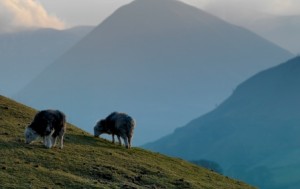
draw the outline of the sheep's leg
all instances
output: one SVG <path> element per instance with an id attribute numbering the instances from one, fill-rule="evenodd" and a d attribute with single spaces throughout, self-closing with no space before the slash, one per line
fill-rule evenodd
<path id="1" fill-rule="evenodd" d="M 112 142 L 114 145 L 115 142 L 115 138 L 113 133 L 112 135 Z"/>
<path id="2" fill-rule="evenodd" d="M 57 137 L 52 137 L 52 141 L 53 147 L 55 147 L 57 142 Z"/>
<path id="3" fill-rule="evenodd" d="M 117 135 L 118 139 L 119 145 L 122 145 L 122 143 L 119 135 Z"/>
<path id="4" fill-rule="evenodd" d="M 63 128 L 60 132 L 58 138 L 59 136 L 60 144 L 60 149 L 63 149 L 64 141 L 63 142 L 64 138 L 64 135 L 65 131 Z"/>
<path id="5" fill-rule="evenodd" d="M 126 136 L 121 137 L 123 138 L 125 145 L 125 147 L 129 149 L 130 148 L 128 144 L 128 137 Z"/>
<path id="6" fill-rule="evenodd" d="M 131 140 L 132 136 L 129 136 L 128 139 L 128 148 L 131 148 Z"/>

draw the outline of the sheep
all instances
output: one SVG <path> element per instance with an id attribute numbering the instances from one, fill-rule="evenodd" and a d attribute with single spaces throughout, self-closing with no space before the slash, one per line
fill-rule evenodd
<path id="1" fill-rule="evenodd" d="M 64 136 L 66 129 L 66 118 L 65 114 L 58 110 L 42 110 L 37 113 L 34 118 L 32 122 L 25 130 L 25 140 L 26 144 L 30 144 L 31 143 L 39 137 L 42 137 L 43 139 L 44 144 L 46 148 L 50 148 L 56 145 L 56 141 L 58 137 L 60 141 L 60 149 L 64 148 L 63 147 L 63 142 Z"/>
<path id="2" fill-rule="evenodd" d="M 120 137 L 124 140 L 125 145 L 127 149 L 131 148 L 131 143 L 133 135 L 133 131 L 135 126 L 135 120 L 131 117 L 124 113 L 114 112 L 107 116 L 106 118 L 99 121 L 97 123 L 94 127 L 94 136 L 97 137 L 104 133 L 113 135 L 112 136 L 112 142 L 115 143 L 115 139 L 114 137 L 116 134 L 120 145 L 122 145 L 122 143 Z"/>

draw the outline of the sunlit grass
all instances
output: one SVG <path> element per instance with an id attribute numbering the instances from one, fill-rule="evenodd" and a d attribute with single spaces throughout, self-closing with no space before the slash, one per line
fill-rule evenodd
<path id="1" fill-rule="evenodd" d="M 133 148 L 129 150 L 117 145 L 114 145 L 109 141 L 94 137 L 87 133 L 71 125 L 67 126 L 67 133 L 65 137 L 65 145 L 63 150 L 58 148 L 46 149 L 41 142 L 36 142 L 31 145 L 25 145 L 23 135 L 24 129 L 31 121 L 36 111 L 28 107 L 21 105 L 6 98 L 0 96 L 0 178 L 1 188 L 205 188 L 218 189 L 253 188 L 245 184 L 191 164 L 182 160 L 168 157 L 137 148 Z"/>

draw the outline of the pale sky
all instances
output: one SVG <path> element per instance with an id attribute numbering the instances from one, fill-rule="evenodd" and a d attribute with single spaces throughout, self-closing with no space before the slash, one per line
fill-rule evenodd
<path id="1" fill-rule="evenodd" d="M 123 5 L 132 2 L 132 0 L 0 0 L 0 31 L 10 31 L 20 27 L 50 27 L 59 29 L 79 25 L 97 25 L 118 8 Z M 275 15 L 300 15 L 300 0 L 217 0 L 180 0 L 184 2 L 205 10 L 223 18 L 228 20 L 235 19 L 246 19 L 258 17 L 258 15 L 270 14 Z"/>
<path id="2" fill-rule="evenodd" d="M 97 25 L 105 18 L 109 15 L 119 7 L 125 4 L 132 2 L 132 0 L 64 0 L 39 0 L 43 5 L 48 12 L 57 16 L 67 23 L 71 25 L 81 25 L 85 24 L 90 25 Z M 259 12 L 267 14 L 288 15 L 300 14 L 300 0 L 180 0 L 184 2 L 205 10 L 212 12 L 215 14 L 227 12 L 231 14 L 232 12 L 236 12 L 236 14 L 240 14 L 246 10 L 255 14 Z"/>

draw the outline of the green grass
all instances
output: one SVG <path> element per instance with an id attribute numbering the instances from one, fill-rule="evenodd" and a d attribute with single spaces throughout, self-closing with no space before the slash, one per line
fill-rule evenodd
<path id="1" fill-rule="evenodd" d="M 223 176 L 179 159 L 172 158 L 138 148 L 126 149 L 117 145 L 114 145 L 109 141 L 94 137 L 87 133 L 71 125 L 67 125 L 67 133 L 65 137 L 64 149 L 54 148 L 50 149 L 46 149 L 40 141 L 28 146 L 24 142 L 24 129 L 32 120 L 36 112 L 34 109 L 25 106 L 1 96 L 0 97 L 0 178 L 1 188 L 169 188 L 198 188 L 223 189 L 254 188 L 243 183 Z"/>

